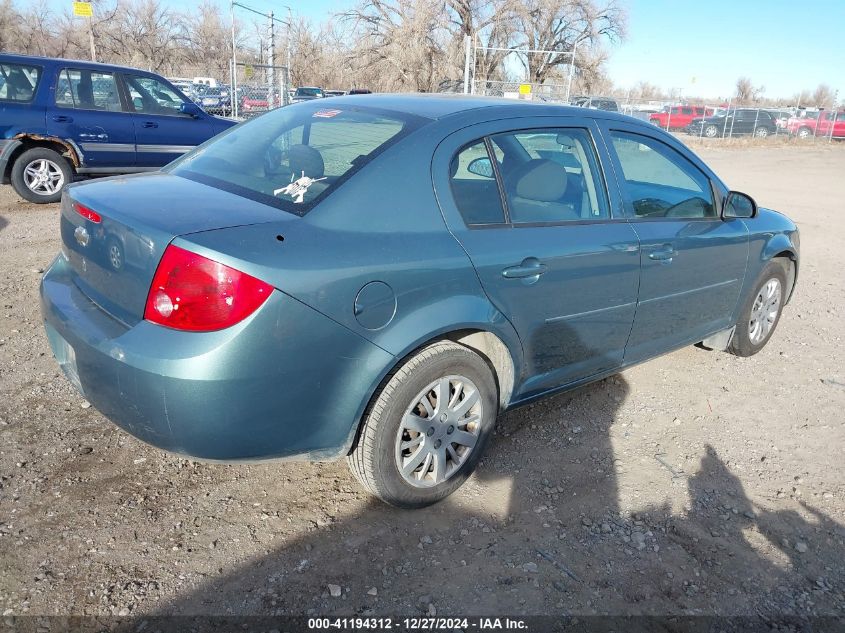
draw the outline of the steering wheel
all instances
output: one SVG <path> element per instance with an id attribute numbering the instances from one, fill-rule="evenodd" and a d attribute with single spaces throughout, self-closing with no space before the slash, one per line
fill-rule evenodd
<path id="1" fill-rule="evenodd" d="M 664 216 L 666 212 L 670 207 L 666 201 L 656 198 L 643 198 L 634 201 L 633 204 L 635 211 L 635 215 L 639 217 L 648 216 Z"/>

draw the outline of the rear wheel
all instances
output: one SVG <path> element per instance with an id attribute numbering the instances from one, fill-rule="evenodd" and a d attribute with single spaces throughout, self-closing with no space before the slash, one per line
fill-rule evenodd
<path id="1" fill-rule="evenodd" d="M 787 295 L 786 282 L 787 278 L 785 265 L 777 258 L 767 264 L 758 280 L 754 290 L 747 298 L 743 307 L 728 351 L 735 355 L 745 357 L 756 354 L 765 346 L 777 327 Z"/>
<path id="2" fill-rule="evenodd" d="M 25 151 L 17 158 L 12 166 L 11 175 L 11 183 L 16 192 L 26 200 L 37 203 L 49 203 L 58 201 L 61 197 L 61 192 L 64 185 L 72 181 L 73 173 L 70 165 L 66 159 L 57 152 L 51 149 L 42 147 L 37 147 Z"/>
<path id="3" fill-rule="evenodd" d="M 717 126 L 713 125 L 707 125 L 704 130 L 704 135 L 709 138 L 714 138 L 718 135 L 718 130 Z"/>
<path id="4" fill-rule="evenodd" d="M 441 341 L 424 348 L 412 357 L 389 378 L 366 414 L 359 439 L 348 459 L 350 469 L 369 492 L 390 504 L 406 508 L 420 508 L 439 501 L 455 491 L 474 470 L 492 433 L 498 411 L 497 389 L 493 373 L 482 358 L 464 346 L 448 341 Z"/>
<path id="5" fill-rule="evenodd" d="M 769 135 L 769 131 L 767 128 L 763 127 L 759 127 L 755 129 L 754 135 L 759 138 L 765 138 Z"/>

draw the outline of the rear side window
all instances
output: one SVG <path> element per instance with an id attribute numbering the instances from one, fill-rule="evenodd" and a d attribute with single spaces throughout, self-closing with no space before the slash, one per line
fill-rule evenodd
<path id="1" fill-rule="evenodd" d="M 235 193 L 297 214 L 302 215 L 377 155 L 422 124 L 425 119 L 395 112 L 356 107 L 352 109 L 323 107 L 309 103 L 274 110 L 245 124 L 237 126 L 171 164 L 166 171 Z M 379 183 L 371 194 L 379 195 L 379 187 L 390 187 L 389 183 Z"/>
<path id="2" fill-rule="evenodd" d="M 450 185 L 455 202 L 467 225 L 476 225 L 499 224 L 505 221 L 501 198 L 493 166 L 485 142 L 481 139 L 461 150 L 452 160 L 450 167 Z"/>
<path id="3" fill-rule="evenodd" d="M 619 131 L 611 131 L 613 146 L 624 175 L 624 186 L 632 201 L 635 218 L 713 218 L 717 217 L 710 181 L 695 165 L 674 149 L 651 137 Z"/>
<path id="4" fill-rule="evenodd" d="M 64 69 L 59 75 L 55 96 L 56 106 L 88 110 L 115 111 L 121 111 L 122 109 L 115 79 L 113 74 L 87 70 Z"/>
<path id="5" fill-rule="evenodd" d="M 41 74 L 41 67 L 21 64 L 0 63 L 0 101 L 26 103 L 32 102 Z"/>

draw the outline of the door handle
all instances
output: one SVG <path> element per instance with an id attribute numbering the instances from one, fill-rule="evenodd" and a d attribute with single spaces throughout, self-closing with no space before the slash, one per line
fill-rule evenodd
<path id="1" fill-rule="evenodd" d="M 148 121 L 147 121 L 142 124 L 143 129 L 144 128 L 157 128 L 158 124 L 154 122 Z"/>
<path id="2" fill-rule="evenodd" d="M 667 263 L 671 262 L 673 258 L 677 253 L 671 245 L 665 245 L 656 249 L 649 253 L 649 258 L 653 260 L 663 261 Z"/>
<path id="3" fill-rule="evenodd" d="M 58 122 L 72 122 L 73 120 L 70 116 L 64 115 L 54 115 L 52 118 L 53 121 Z"/>
<path id="4" fill-rule="evenodd" d="M 528 279 L 533 277 L 535 282 L 547 269 L 546 265 L 541 262 L 536 257 L 530 257 L 523 260 L 521 264 L 514 266 L 508 267 L 502 270 L 502 276 L 509 279 Z"/>

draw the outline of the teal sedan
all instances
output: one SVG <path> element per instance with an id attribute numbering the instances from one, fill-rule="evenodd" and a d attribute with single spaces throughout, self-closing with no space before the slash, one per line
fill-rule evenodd
<path id="1" fill-rule="evenodd" d="M 729 187 L 676 138 L 647 123 L 606 111 L 463 96 L 365 95 L 293 104 L 232 128 L 157 172 L 69 185 L 61 201 L 62 250 L 42 279 L 42 309 L 52 350 L 68 378 L 97 409 L 129 433 L 159 448 L 202 459 L 227 461 L 290 458 L 321 460 L 345 458 L 362 485 L 385 502 L 419 508 L 445 498 L 466 480 L 480 460 L 501 412 L 616 373 L 627 367 L 693 343 L 749 357 L 768 343 L 793 292 L 799 265 L 799 236 L 793 221 Z"/>

